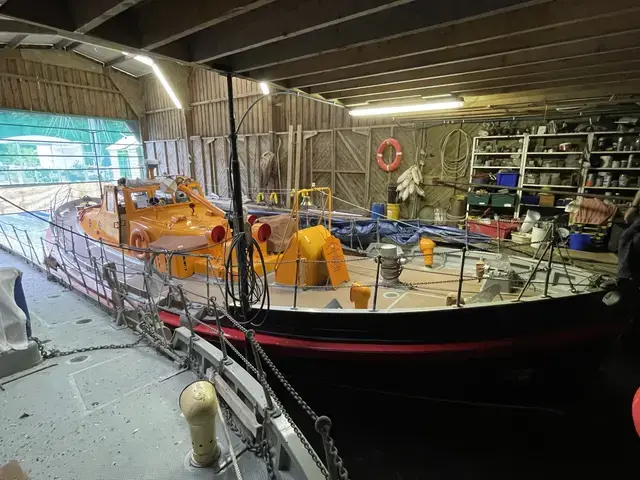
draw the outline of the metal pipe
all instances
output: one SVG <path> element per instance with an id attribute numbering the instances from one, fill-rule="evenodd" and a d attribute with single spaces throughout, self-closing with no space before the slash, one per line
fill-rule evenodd
<path id="1" fill-rule="evenodd" d="M 462 306 L 461 302 L 462 288 L 464 273 L 464 269 L 466 257 L 467 246 L 465 245 L 462 250 L 461 264 L 460 271 L 458 286 L 457 298 L 456 302 L 457 308 Z"/>
<path id="2" fill-rule="evenodd" d="M 240 299 L 242 315 L 246 320 L 249 309 L 249 298 L 247 273 L 246 242 L 242 204 L 242 187 L 240 169 L 240 164 L 238 159 L 237 142 L 237 134 L 234 113 L 233 84 L 233 78 L 231 74 L 227 74 L 228 111 L 229 119 L 229 135 L 231 150 L 231 175 L 233 195 L 232 198 L 234 218 L 235 223 L 234 228 L 239 236 L 236 243 L 236 254 L 238 265 L 238 276 L 240 291 Z"/>
<path id="3" fill-rule="evenodd" d="M 379 286 L 379 280 L 381 264 L 381 255 L 378 255 L 376 260 L 377 264 L 376 274 L 376 278 L 374 290 L 374 295 L 372 307 L 372 311 L 376 311 L 377 303 L 377 298 Z"/>

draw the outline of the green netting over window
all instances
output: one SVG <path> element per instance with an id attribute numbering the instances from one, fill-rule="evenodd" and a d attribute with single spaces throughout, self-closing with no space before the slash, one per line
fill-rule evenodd
<path id="1" fill-rule="evenodd" d="M 0 110 L 0 185 L 42 185 L 99 182 L 112 182 L 122 177 L 133 178 L 145 177 L 144 162 L 138 122 L 122 120 L 56 115 L 10 110 Z"/>

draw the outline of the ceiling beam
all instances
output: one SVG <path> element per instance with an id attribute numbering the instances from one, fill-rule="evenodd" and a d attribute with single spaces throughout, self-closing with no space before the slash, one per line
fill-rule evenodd
<path id="1" fill-rule="evenodd" d="M 143 0 L 68 0 L 68 7 L 74 19 L 75 25 L 74 31 L 77 33 L 86 33 L 94 29 L 106 21 L 120 14 Z"/>
<path id="2" fill-rule="evenodd" d="M 57 33 L 54 30 L 44 27 L 21 22 L 16 20 L 0 19 L 0 32 L 13 33 L 45 34 L 53 34 Z"/>
<path id="3" fill-rule="evenodd" d="M 322 95 L 326 99 L 356 98 L 363 96 L 386 95 L 404 92 L 410 92 L 436 86 L 445 86 L 454 88 L 479 82 L 489 80 L 520 78 L 526 77 L 533 78 L 550 73 L 593 71 L 603 68 L 611 68 L 636 62 L 635 58 L 640 58 L 640 47 L 632 49 L 624 49 L 612 52 L 611 51 L 601 52 L 595 55 L 580 56 L 571 58 L 563 58 L 541 62 L 531 63 L 525 63 L 515 66 L 497 69 L 458 72 L 453 74 L 422 78 L 418 78 L 410 82 L 398 83 L 330 92 Z"/>
<path id="4" fill-rule="evenodd" d="M 298 88 L 342 81 L 346 79 L 363 80 L 392 73 L 416 71 L 438 65 L 459 65 L 458 69 L 463 72 L 465 63 L 476 60 L 486 59 L 507 54 L 524 54 L 529 52 L 557 47 L 565 48 L 573 44 L 600 40 L 604 43 L 623 37 L 627 38 L 628 46 L 636 46 L 640 44 L 640 15 L 623 17 L 619 22 L 596 22 L 584 24 L 590 28 L 578 29 L 564 28 L 552 29 L 542 34 L 535 32 L 512 37 L 508 42 L 500 39 L 488 41 L 481 44 L 448 49 L 348 69 L 338 70 L 303 76 L 284 82 L 287 78 L 271 79 L 268 72 L 252 72 L 252 77 L 282 83 L 287 86 Z"/>
<path id="5" fill-rule="evenodd" d="M 368 45 L 325 54 L 289 63 L 262 73 L 272 78 L 291 78 L 303 73 L 307 75 L 345 68 L 350 68 L 418 54 L 481 43 L 492 40 L 503 39 L 537 31 L 542 31 L 557 27 L 582 27 L 581 23 L 599 19 L 606 21 L 615 21 L 615 16 L 637 14 L 640 8 L 636 0 L 615 0 L 616 8 L 612 10 L 609 5 L 597 0 L 560 0 L 549 4 L 534 5 L 520 10 L 501 13 L 488 18 L 471 20 L 458 25 L 421 32 Z"/>
<path id="6" fill-rule="evenodd" d="M 10 0 L 0 7 L 0 14 L 4 15 L 30 23 L 46 25 L 56 29 L 61 29 L 78 33 L 87 33 L 108 19 L 121 13 L 142 0 Z"/>
<path id="7" fill-rule="evenodd" d="M 193 52 L 192 59 L 201 62 L 211 61 L 228 55 L 271 43 L 287 38 L 292 38 L 314 31 L 409 3 L 414 0 L 354 0 L 343 2 L 328 2 L 321 0 L 280 0 L 242 16 L 238 21 L 228 21 L 201 31 L 185 40 L 183 47 L 188 44 L 188 50 Z M 176 45 L 170 45 L 158 51 L 164 53 L 176 51 Z M 192 58 L 183 58 L 184 61 Z"/>
<path id="8" fill-rule="evenodd" d="M 22 41 L 26 39 L 29 35 L 30 34 L 17 34 L 7 43 L 6 47 L 8 48 L 12 48 L 14 49 L 18 47 Z"/>
<path id="9" fill-rule="evenodd" d="M 546 63 L 583 58 L 588 57 L 593 57 L 595 61 L 610 53 L 615 56 L 619 52 L 628 52 L 631 57 L 639 48 L 636 32 L 631 34 L 612 37 L 604 40 L 600 38 L 558 46 L 552 45 L 546 48 L 524 51 L 519 50 L 515 52 L 477 59 L 473 58 L 466 62 L 460 63 L 426 66 L 420 69 L 397 72 L 365 78 L 339 81 L 305 88 L 306 93 L 323 95 L 333 92 L 344 92 L 363 88 L 409 85 L 424 79 L 439 78 L 445 78 L 456 75 L 471 75 L 482 72 L 499 72 L 522 66 L 538 68 L 546 68 Z"/>
<path id="10" fill-rule="evenodd" d="M 405 36 L 416 31 L 422 31 L 444 25 L 451 25 L 469 19 L 489 16 L 505 9 L 523 8 L 535 2 L 524 2 L 520 0 L 488 0 L 481 2 L 470 0 L 450 0 L 438 3 L 419 1 L 403 5 L 381 12 L 374 12 L 366 16 L 350 19 L 343 17 L 344 21 L 336 25 L 326 26 L 317 32 L 309 32 L 302 38 L 290 38 L 258 48 L 254 45 L 254 50 L 230 57 L 217 59 L 213 66 L 224 66 L 235 72 L 242 72 L 273 65 L 286 61 L 301 59 L 331 51 L 370 44 L 385 39 Z M 205 45 L 201 48 L 196 44 L 191 44 L 195 62 L 208 61 L 217 57 L 210 55 Z M 343 2 L 349 5 L 353 2 Z"/>
<path id="11" fill-rule="evenodd" d="M 94 35 L 113 41 L 131 45 L 136 48 L 155 49 L 184 37 L 244 14 L 275 1 L 276 0 L 182 0 L 178 2 L 174 0 L 156 0 L 138 6 L 113 19 L 107 21 L 93 31 Z M 127 30 L 127 25 L 138 25 L 133 32 Z M 178 48 L 176 50 L 184 56 L 188 55 Z"/>
<path id="12" fill-rule="evenodd" d="M 71 31 L 75 29 L 73 21 L 72 11 L 68 10 L 66 1 L 62 0 L 10 0 L 0 7 L 0 14 L 10 17 L 19 21 L 23 21 L 27 23 L 45 25 L 54 28 L 58 28 Z"/>
<path id="13" fill-rule="evenodd" d="M 410 90 L 404 90 L 375 94 L 346 97 L 340 98 L 341 102 L 348 104 L 357 104 L 369 102 L 381 102 L 401 98 L 415 98 L 420 99 L 425 96 L 448 94 L 457 94 L 461 95 L 469 92 L 498 90 L 504 87 L 525 86 L 530 89 L 538 85 L 553 85 L 570 80 L 597 79 L 614 75 L 623 75 L 640 73 L 640 60 L 630 60 L 622 62 L 577 68 L 571 68 L 555 71 L 541 71 L 537 73 L 525 75 L 515 75 L 508 77 L 497 77 L 483 78 L 471 81 L 453 82 L 449 83 L 433 81 L 423 87 Z"/>

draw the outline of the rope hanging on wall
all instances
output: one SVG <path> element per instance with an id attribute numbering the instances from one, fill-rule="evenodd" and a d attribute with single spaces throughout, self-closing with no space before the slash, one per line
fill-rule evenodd
<path id="1" fill-rule="evenodd" d="M 457 128 L 448 133 L 443 139 L 440 150 L 441 166 L 441 179 L 448 177 L 456 178 L 465 177 L 469 161 L 469 157 L 471 145 L 471 138 L 464 130 Z M 448 142 L 455 133 L 459 133 L 465 142 L 465 149 L 463 154 L 454 159 L 447 159 L 445 153 L 448 146 Z"/>

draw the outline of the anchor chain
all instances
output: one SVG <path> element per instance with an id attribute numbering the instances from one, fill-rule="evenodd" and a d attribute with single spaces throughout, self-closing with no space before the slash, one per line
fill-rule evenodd
<path id="1" fill-rule="evenodd" d="M 123 344 L 111 344 L 76 348 L 68 351 L 61 351 L 57 349 L 47 350 L 42 341 L 38 337 L 32 336 L 31 339 L 34 340 L 43 359 L 47 359 L 87 352 L 99 350 L 112 349 L 121 349 L 132 348 L 139 345 L 144 337 L 140 336 L 135 342 Z"/>

